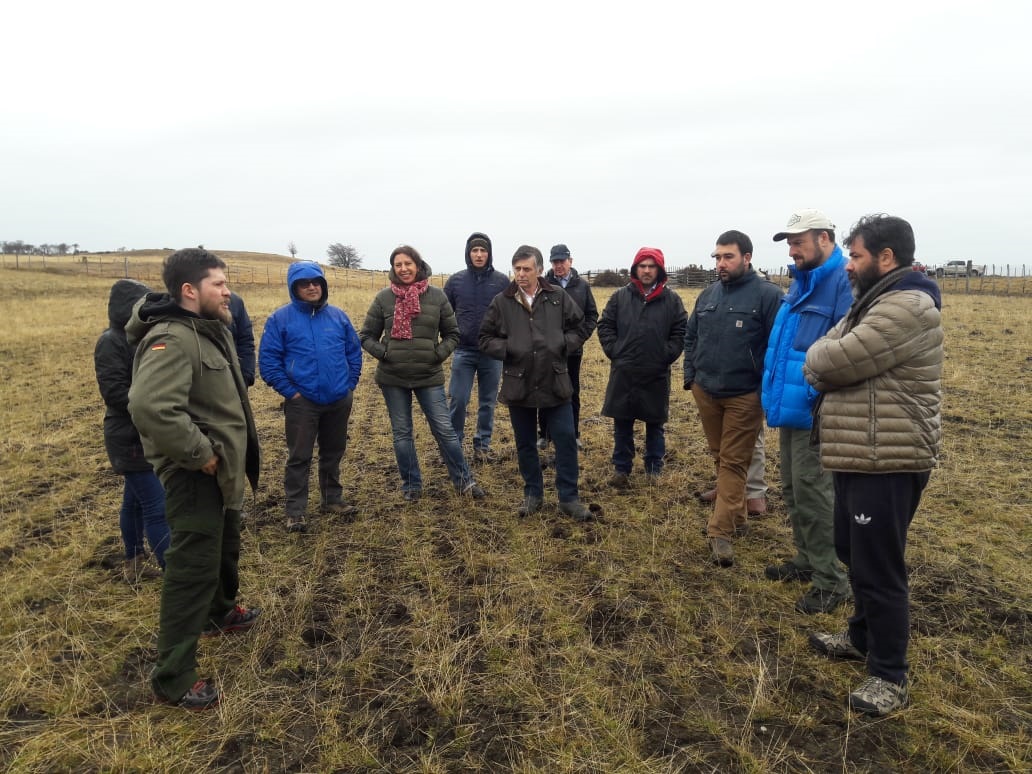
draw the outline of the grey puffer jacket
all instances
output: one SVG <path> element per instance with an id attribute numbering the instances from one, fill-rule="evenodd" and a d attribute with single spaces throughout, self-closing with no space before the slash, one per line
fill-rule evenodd
<path id="1" fill-rule="evenodd" d="M 941 436 L 941 382 L 943 350 L 939 289 L 934 282 L 913 272 L 909 266 L 891 271 L 854 303 L 847 316 L 808 349 L 803 374 L 823 395 L 816 409 L 823 467 L 831 471 L 870 473 L 923 472 L 937 466 Z"/>
<path id="2" fill-rule="evenodd" d="M 374 377 L 377 384 L 413 389 L 444 384 L 443 362 L 452 354 L 459 342 L 459 329 L 453 309 L 442 289 L 428 285 L 426 290 L 420 297 L 420 312 L 412 321 L 412 339 L 391 339 L 396 298 L 389 287 L 379 292 L 368 310 L 359 336 L 363 349 L 379 362 Z M 401 284 L 392 268 L 388 276 L 393 284 Z M 421 270 L 419 280 L 431 275 L 428 265 L 424 274 Z"/>

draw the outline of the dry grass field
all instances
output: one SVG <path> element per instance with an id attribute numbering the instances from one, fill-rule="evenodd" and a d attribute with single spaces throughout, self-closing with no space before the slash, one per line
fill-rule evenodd
<path id="1" fill-rule="evenodd" d="M 362 509 L 353 525 L 316 515 L 307 535 L 286 534 L 280 498 L 284 449 L 278 396 L 260 382 L 251 393 L 263 445 L 263 480 L 247 510 L 242 561 L 242 602 L 264 608 L 260 625 L 246 635 L 201 641 L 200 664 L 225 690 L 215 711 L 197 714 L 153 704 L 147 677 L 154 661 L 160 580 L 132 589 L 121 580 L 117 519 L 122 479 L 110 472 L 101 439 L 102 407 L 91 366 L 94 342 L 105 326 L 109 277 L 0 269 L 0 770 L 20 772 L 366 772 L 766 772 L 1018 772 L 1032 768 L 1032 393 L 1032 297 L 945 296 L 947 339 L 944 454 L 910 532 L 913 622 L 911 707 L 888 719 L 870 720 L 847 712 L 844 695 L 862 679 L 862 664 L 827 662 L 805 646 L 810 629 L 839 630 L 846 612 L 809 618 L 792 610 L 802 587 L 764 581 L 763 565 L 790 555 L 792 537 L 778 496 L 777 434 L 768 430 L 770 511 L 737 546 L 738 562 L 730 571 L 711 566 L 700 529 L 707 514 L 691 493 L 709 482 L 711 472 L 694 406 L 676 376 L 668 434 L 670 458 L 660 487 L 646 487 L 638 460 L 636 485 L 625 495 L 608 490 L 611 427 L 599 414 L 608 368 L 595 338 L 585 350 L 582 497 L 602 509 L 597 523 L 572 524 L 552 507 L 525 521 L 514 517 L 521 490 L 506 411 L 499 407 L 495 448 L 502 460 L 477 470 L 489 498 L 476 505 L 453 495 L 424 422 L 416 427 L 430 497 L 416 504 L 403 503 L 393 460 L 388 420 L 369 359 L 358 389 L 344 469 L 348 497 Z M 268 314 L 287 299 L 285 287 L 238 284 L 259 333 Z M 359 326 L 375 291 L 334 281 L 330 296 Z"/>

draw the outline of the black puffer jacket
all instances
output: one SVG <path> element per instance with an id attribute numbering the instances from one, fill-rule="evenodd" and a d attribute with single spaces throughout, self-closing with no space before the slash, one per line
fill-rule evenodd
<path id="1" fill-rule="evenodd" d="M 567 285 L 564 289 L 567 294 L 571 296 L 580 308 L 584 316 L 582 326 L 585 342 L 595 330 L 599 319 L 599 312 L 590 286 L 584 279 L 580 277 L 576 269 L 570 268 L 571 277 Z M 550 269 L 545 276 L 548 282 L 558 287 L 562 287 L 561 283 L 555 276 L 554 271 Z M 576 351 L 572 351 L 569 355 L 578 355 L 582 354 L 583 347 L 579 347 Z"/>
<path id="2" fill-rule="evenodd" d="M 109 328 L 102 333 L 95 346 L 94 359 L 97 382 L 106 407 L 104 422 L 104 438 L 106 451 L 114 471 L 120 474 L 150 470 L 151 466 L 146 460 L 139 435 L 128 412 L 128 395 L 131 382 L 134 349 L 128 344 L 125 329 L 135 303 L 150 291 L 148 287 L 134 280 L 123 279 L 115 282 L 111 289 L 108 306 Z"/>

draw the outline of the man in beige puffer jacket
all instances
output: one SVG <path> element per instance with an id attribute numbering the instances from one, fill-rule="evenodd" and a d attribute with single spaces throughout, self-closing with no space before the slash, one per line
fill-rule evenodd
<path id="1" fill-rule="evenodd" d="M 905 220 L 885 215 L 870 215 L 859 220 L 843 243 L 850 249 L 847 269 L 856 299 L 845 318 L 807 351 L 804 372 L 809 382 L 822 393 L 815 411 L 823 467 L 833 472 L 835 496 L 834 528 L 837 557 L 849 568 L 855 608 L 846 632 L 835 634 L 812 633 L 809 641 L 816 650 L 832 657 L 866 660 L 870 678 L 848 696 L 853 710 L 883 716 L 905 705 L 909 698 L 907 652 L 909 633 L 909 589 L 904 556 L 907 531 L 939 455 L 943 341 L 939 287 L 921 273 L 912 271 L 915 243 L 912 227 Z"/>

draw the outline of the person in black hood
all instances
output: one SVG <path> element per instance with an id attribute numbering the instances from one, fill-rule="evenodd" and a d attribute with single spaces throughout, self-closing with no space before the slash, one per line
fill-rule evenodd
<path id="1" fill-rule="evenodd" d="M 104 435 L 105 447 L 113 470 L 124 477 L 124 492 L 119 518 L 119 524 L 125 551 L 124 576 L 133 585 L 146 576 L 144 541 L 145 537 L 159 566 L 164 569 L 164 553 L 170 542 L 170 534 L 165 515 L 164 489 L 145 456 L 139 434 L 128 412 L 128 396 L 132 373 L 133 351 L 128 342 L 125 329 L 135 303 L 149 292 L 148 287 L 134 280 L 124 279 L 116 281 L 111 289 L 108 305 L 109 326 L 100 336 L 95 346 L 94 361 L 98 386 L 106 407 L 104 419 Z"/>
<path id="2" fill-rule="evenodd" d="M 466 269 L 451 276 L 445 284 L 444 291 L 455 313 L 459 328 L 460 340 L 452 359 L 449 389 L 449 410 L 452 424 L 461 446 L 463 439 L 465 421 L 475 376 L 478 384 L 478 408 L 475 434 L 473 438 L 473 462 L 488 461 L 494 423 L 494 415 L 502 369 L 502 362 L 480 352 L 478 342 L 480 327 L 488 307 L 494 297 L 505 290 L 509 284 L 508 276 L 493 268 L 492 242 L 485 233 L 475 232 L 467 239 L 465 251 Z"/>

